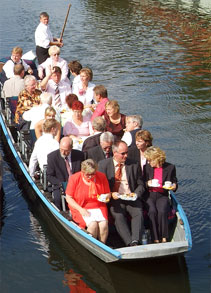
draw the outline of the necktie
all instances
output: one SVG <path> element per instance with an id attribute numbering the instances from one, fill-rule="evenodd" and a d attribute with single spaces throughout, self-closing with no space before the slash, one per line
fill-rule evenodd
<path id="1" fill-rule="evenodd" d="M 57 107 L 61 107 L 61 102 L 59 88 L 58 84 L 57 83 L 55 90 L 55 106 Z"/>
<path id="2" fill-rule="evenodd" d="M 107 152 L 105 155 L 106 158 L 109 158 L 110 156 L 109 152 L 108 154 Z"/>
<path id="3" fill-rule="evenodd" d="M 118 192 L 120 186 L 122 173 L 122 164 L 119 163 L 117 166 L 117 169 L 115 173 L 115 183 L 112 191 L 114 192 Z"/>
<path id="4" fill-rule="evenodd" d="M 67 170 L 69 177 L 73 174 L 72 173 L 70 167 L 69 162 L 67 157 L 65 157 L 65 162 Z"/>

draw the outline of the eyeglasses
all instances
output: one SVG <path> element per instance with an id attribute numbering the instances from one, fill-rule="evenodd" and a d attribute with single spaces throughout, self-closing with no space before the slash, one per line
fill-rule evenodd
<path id="1" fill-rule="evenodd" d="M 123 153 L 118 152 L 119 154 L 123 156 L 128 154 L 128 150 L 127 152 L 121 152 Z"/>
<path id="2" fill-rule="evenodd" d="M 60 54 L 61 53 L 57 53 L 53 54 L 53 56 L 59 56 Z"/>
<path id="3" fill-rule="evenodd" d="M 94 177 L 96 174 L 97 173 L 89 174 L 85 174 L 84 172 L 85 177 L 90 178 Z"/>

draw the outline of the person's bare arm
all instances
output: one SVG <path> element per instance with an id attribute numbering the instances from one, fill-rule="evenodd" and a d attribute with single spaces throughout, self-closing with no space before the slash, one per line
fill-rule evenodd
<path id="1" fill-rule="evenodd" d="M 50 65 L 49 64 L 48 70 L 49 68 L 48 73 L 43 79 L 40 83 L 40 86 L 43 91 L 46 90 L 47 84 L 49 80 L 50 79 L 53 72 L 53 71 Z"/>
<path id="2" fill-rule="evenodd" d="M 41 135 L 42 137 L 42 128 L 44 121 L 44 119 L 43 119 L 39 121 L 35 124 L 35 133 L 37 140 Z"/>
<path id="3" fill-rule="evenodd" d="M 66 194 L 66 200 L 69 205 L 74 209 L 75 209 L 83 216 L 90 216 L 89 212 L 85 209 L 80 206 L 70 195 Z"/>

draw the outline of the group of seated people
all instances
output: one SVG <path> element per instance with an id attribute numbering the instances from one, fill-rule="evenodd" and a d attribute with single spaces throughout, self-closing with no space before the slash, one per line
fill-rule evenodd
<path id="1" fill-rule="evenodd" d="M 176 191 L 177 187 L 176 169 L 174 165 L 166 162 L 165 152 L 158 147 L 152 145 L 152 136 L 150 132 L 142 129 L 143 120 L 140 115 L 126 115 L 121 113 L 119 103 L 115 100 L 109 100 L 106 88 L 102 85 L 95 85 L 91 82 L 93 78 L 92 70 L 81 65 L 78 61 L 71 61 L 68 65 L 65 60 L 60 57 L 60 48 L 52 45 L 49 50 L 50 57 L 44 62 L 38 66 L 38 79 L 33 75 L 31 70 L 21 58 L 22 52 L 19 47 L 14 48 L 10 59 L 3 69 L 8 79 L 5 83 L 2 91 L 3 97 L 8 98 L 15 95 L 18 96 L 17 106 L 14 119 L 18 129 L 30 129 L 34 135 L 32 138 L 34 147 L 29 162 L 29 173 L 34 178 L 38 165 L 41 171 L 47 164 L 47 178 L 51 186 L 55 206 L 61 211 L 61 190 L 65 185 L 66 201 L 73 220 L 81 227 L 105 244 L 108 236 L 108 213 L 112 216 L 117 231 L 126 246 L 133 246 L 140 245 L 144 228 L 143 205 L 147 208 L 152 242 L 156 243 L 169 241 L 168 220 L 169 205 L 168 190 L 163 188 L 166 181 L 171 181 L 171 190 Z M 121 194 L 133 194 L 138 195 L 136 200 L 125 200 L 120 198 Z M 7 75 L 7 69 L 13 67 L 14 75 Z M 98 200 L 100 194 L 107 194 L 103 202 Z M 7 91 L 13 83 L 14 94 Z M 73 75 L 73 81 L 69 79 L 68 71 Z M 26 71 L 30 73 L 23 78 Z M 128 223 L 128 214 L 131 219 Z"/>

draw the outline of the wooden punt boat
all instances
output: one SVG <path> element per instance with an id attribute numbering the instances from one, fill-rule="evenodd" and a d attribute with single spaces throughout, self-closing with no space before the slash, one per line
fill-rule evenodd
<path id="1" fill-rule="evenodd" d="M 28 168 L 27 164 L 30 156 L 30 149 L 27 143 L 27 133 L 18 132 L 14 125 L 8 123 L 6 119 L 7 105 L 5 110 L 1 110 L 0 119 L 1 131 L 5 141 L 13 155 L 14 158 L 25 179 L 31 188 L 35 197 L 37 197 L 48 211 L 65 230 L 83 246 L 97 257 L 106 262 L 111 262 L 127 260 L 134 260 L 170 256 L 184 253 L 190 250 L 192 246 L 191 232 L 187 218 L 181 206 L 172 192 L 170 194 L 171 205 L 175 212 L 175 216 L 172 222 L 169 226 L 170 227 L 171 241 L 166 243 L 152 244 L 141 245 L 132 247 L 126 247 L 112 248 L 102 243 L 77 226 L 74 222 L 68 219 L 68 213 L 64 211 L 59 211 L 53 203 L 50 195 L 46 190 L 46 183 L 41 175 L 41 182 L 37 180 L 33 180 L 28 173 Z"/>
<path id="2" fill-rule="evenodd" d="M 65 230 L 70 238 L 70 242 L 72 237 L 85 248 L 104 262 L 111 262 L 146 259 L 150 258 L 165 257 L 175 255 L 182 254 L 190 250 L 192 246 L 191 232 L 187 218 L 181 206 L 172 191 L 169 192 L 169 198 L 172 208 L 175 212 L 175 214 L 169 225 L 170 233 L 171 237 L 170 242 L 165 243 L 141 245 L 132 247 L 121 247 L 124 246 L 116 242 L 113 244 L 112 239 L 118 233 L 110 233 L 108 241 L 110 241 L 108 245 L 104 244 L 93 237 L 84 230 L 79 228 L 70 218 L 67 211 L 60 211 L 53 203 L 51 194 L 46 191 L 47 183 L 45 173 L 41 175 L 40 180 L 32 179 L 28 172 L 28 164 L 31 152 L 31 148 L 29 142 L 30 136 L 28 131 L 18 131 L 11 119 L 11 111 L 8 103 L 6 101 L 4 109 L 1 102 L 0 121 L 2 138 L 7 146 L 9 146 L 9 150 L 13 156 L 14 161 L 21 172 L 25 181 L 30 188 L 29 198 L 33 201 L 37 199 L 49 215 L 50 214 L 55 219 L 57 224 Z"/>

